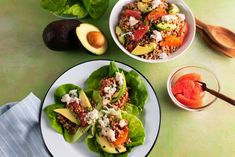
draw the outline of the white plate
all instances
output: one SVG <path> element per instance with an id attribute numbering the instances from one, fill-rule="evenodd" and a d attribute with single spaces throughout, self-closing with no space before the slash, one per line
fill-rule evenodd
<path id="1" fill-rule="evenodd" d="M 52 85 L 49 89 L 42 104 L 40 118 L 41 133 L 45 144 L 47 148 L 52 155 L 56 157 L 66 157 L 64 156 L 73 157 L 98 157 L 99 155 L 89 150 L 85 143 L 84 138 L 80 139 L 78 143 L 72 144 L 68 143 L 64 140 L 63 136 L 59 134 L 50 127 L 49 122 L 43 110 L 47 106 L 54 103 L 54 93 L 56 88 L 61 85 L 67 83 L 72 83 L 78 85 L 83 88 L 85 86 L 84 82 L 92 72 L 105 65 L 109 65 L 110 61 L 108 60 L 93 60 L 95 61 L 90 61 L 79 64 L 75 66 L 68 70 L 59 77 Z M 141 75 L 147 86 L 149 97 L 145 105 L 144 110 L 140 116 L 144 126 L 146 135 L 145 143 L 143 145 L 135 147 L 129 155 L 128 157 L 135 157 L 137 156 L 142 157 L 147 156 L 153 147 L 155 143 L 159 133 L 161 117 L 160 112 L 160 107 L 155 93 L 153 89 L 147 79 L 141 74 Z M 116 62 L 118 67 L 122 68 L 127 71 L 133 70 L 133 68 L 129 66 L 122 63 Z"/>

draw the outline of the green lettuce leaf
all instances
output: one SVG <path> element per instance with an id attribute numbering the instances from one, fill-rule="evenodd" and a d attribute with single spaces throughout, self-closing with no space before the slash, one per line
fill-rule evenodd
<path id="1" fill-rule="evenodd" d="M 127 112 L 131 114 L 136 116 L 139 115 L 139 114 L 141 111 L 142 110 L 135 105 L 128 103 L 126 103 L 122 109 L 122 110 Z"/>
<path id="2" fill-rule="evenodd" d="M 63 135 L 65 140 L 70 143 L 75 143 L 78 139 L 79 141 L 79 138 L 89 130 L 90 126 L 88 126 L 84 128 L 83 127 L 79 127 L 75 134 L 69 134 L 68 130 L 66 129 L 64 129 L 64 131 Z"/>
<path id="3" fill-rule="evenodd" d="M 135 116 L 124 111 L 120 112 L 122 113 L 122 118 L 127 120 L 128 122 L 129 133 L 128 135 L 132 142 L 126 145 L 128 147 L 133 147 L 138 145 L 142 145 L 144 143 L 145 139 L 145 134 L 144 127 L 141 121 Z"/>
<path id="4" fill-rule="evenodd" d="M 147 88 L 144 81 L 142 79 L 140 75 L 136 72 L 132 70 L 133 71 L 128 72 L 126 76 L 126 79 L 127 85 L 130 89 L 129 88 L 130 98 L 130 103 L 131 103 L 137 106 L 141 109 L 143 109 L 148 97 L 148 93 Z"/>
<path id="5" fill-rule="evenodd" d="M 59 12 L 66 6 L 67 0 L 41 0 L 40 4 L 42 8 L 43 8 L 49 11 L 54 12 Z"/>
<path id="6" fill-rule="evenodd" d="M 72 90 L 77 89 L 78 91 L 78 93 L 81 89 L 81 88 L 73 84 L 62 84 L 64 85 L 60 85 L 56 90 L 54 94 L 54 98 L 56 103 L 64 103 L 62 102 L 61 101 L 62 97 L 66 94 L 68 94 L 70 90 Z"/>
<path id="7" fill-rule="evenodd" d="M 56 118 L 58 113 L 54 112 L 54 109 L 63 108 L 66 106 L 63 104 L 52 104 L 54 105 L 50 105 L 45 108 L 44 111 L 46 114 L 49 120 L 49 122 L 52 128 L 56 130 L 58 133 L 63 134 L 63 126 L 62 128 L 61 124 L 58 123 Z"/>
<path id="8" fill-rule="evenodd" d="M 65 15 L 71 15 L 75 16 L 79 19 L 84 18 L 88 13 L 84 7 L 81 3 L 77 2 L 78 3 L 71 5 L 73 6 L 67 5 L 66 6 L 63 11 L 62 14 Z"/>
<path id="9" fill-rule="evenodd" d="M 100 17 L 105 13 L 107 9 L 109 4 L 109 0 L 82 0 L 83 3 L 90 16 L 95 19 L 99 18 Z"/>

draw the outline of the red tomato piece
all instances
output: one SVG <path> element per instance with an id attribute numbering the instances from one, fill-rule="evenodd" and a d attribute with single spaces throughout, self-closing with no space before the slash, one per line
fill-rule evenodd
<path id="1" fill-rule="evenodd" d="M 131 17 L 129 16 L 131 16 L 137 19 L 139 19 L 143 16 L 141 16 L 141 12 L 137 10 L 128 10 L 128 9 L 124 11 L 123 14 L 125 16 Z"/>
<path id="2" fill-rule="evenodd" d="M 199 81 L 201 80 L 201 76 L 198 74 L 194 73 L 190 73 L 182 76 L 176 81 L 172 88 L 172 92 L 173 94 L 179 102 L 190 107 L 200 107 L 202 104 L 202 97 L 204 92 L 203 91 L 201 85 L 197 82 L 194 81 Z"/>
<path id="3" fill-rule="evenodd" d="M 193 108 L 197 108 L 201 106 L 202 106 L 202 101 L 200 99 L 196 100 L 189 99 L 187 98 L 182 94 L 178 94 L 175 96 L 177 100 L 183 104 Z"/>
<path id="4" fill-rule="evenodd" d="M 149 29 L 149 26 L 140 26 L 139 29 L 134 31 L 133 35 L 133 39 L 134 41 L 138 41 L 143 38 L 143 37 Z"/>
<path id="5" fill-rule="evenodd" d="M 112 143 L 117 146 L 119 145 L 123 145 L 128 139 L 128 128 L 126 127 L 125 126 L 123 130 L 121 130 L 121 131 L 116 138 L 116 139 L 117 140 Z"/>
<path id="6" fill-rule="evenodd" d="M 188 33 L 188 24 L 186 21 L 178 36 L 179 37 L 181 41 L 181 46 L 183 44 L 186 37 Z"/>
<path id="7" fill-rule="evenodd" d="M 158 9 L 155 9 L 148 14 L 145 20 L 153 21 L 156 20 L 162 16 L 166 15 L 167 13 L 165 9 L 161 8 L 156 8 Z"/>

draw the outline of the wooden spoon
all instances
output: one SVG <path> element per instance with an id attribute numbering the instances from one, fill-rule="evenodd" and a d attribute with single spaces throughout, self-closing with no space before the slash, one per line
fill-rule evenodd
<path id="1" fill-rule="evenodd" d="M 204 30 L 209 37 L 216 43 L 222 47 L 227 48 L 225 49 L 230 49 L 235 50 L 235 33 L 223 27 L 217 26 L 209 25 L 203 22 L 196 18 L 195 17 L 197 27 Z"/>
<path id="2" fill-rule="evenodd" d="M 198 82 L 201 86 L 203 91 L 206 91 L 215 96 L 231 104 L 235 106 L 235 100 L 233 100 L 233 99 L 226 96 L 225 95 L 218 92 L 214 90 L 207 87 L 206 83 L 199 81 L 195 81 Z"/>
<path id="3" fill-rule="evenodd" d="M 231 58 L 235 57 L 235 50 L 227 49 L 223 47 L 220 45 L 219 45 L 212 40 L 206 33 L 206 32 L 198 27 L 197 28 L 197 33 L 198 31 L 201 35 L 204 41 L 211 47 L 215 50 L 221 52 L 229 57 L 233 57 Z"/>

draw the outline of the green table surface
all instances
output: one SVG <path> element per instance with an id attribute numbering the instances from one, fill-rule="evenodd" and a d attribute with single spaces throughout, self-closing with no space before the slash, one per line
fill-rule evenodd
<path id="1" fill-rule="evenodd" d="M 33 0 L 0 0 L 0 84 L 1 88 L 0 93 L 0 104 L 4 104 L 11 101 L 19 101 L 31 92 L 35 93 L 38 97 L 42 99 L 53 82 L 59 75 L 72 66 L 85 61 L 95 59 L 110 59 L 120 61 L 128 64 L 136 68 L 147 77 L 157 94 L 160 102 L 162 116 L 161 121 L 160 133 L 156 143 L 148 157 L 203 157 L 207 156 L 212 157 L 233 157 L 235 153 L 235 107 L 228 104 L 220 100 L 218 100 L 205 111 L 194 113 L 181 110 L 174 106 L 167 93 L 166 87 L 166 83 L 168 76 L 175 68 L 185 65 L 199 65 L 212 69 L 215 74 L 217 74 L 222 87 L 221 92 L 230 96 L 235 97 L 235 60 L 227 57 L 209 48 L 197 33 L 193 43 L 184 55 L 173 61 L 157 64 L 142 63 L 127 56 L 117 47 L 111 37 L 108 26 L 108 21 L 111 10 L 116 1 L 111 1 L 109 9 L 101 19 L 94 21 L 90 19 L 82 20 L 97 25 L 105 34 L 109 42 L 109 48 L 107 54 L 100 56 L 96 56 L 79 49 L 75 51 L 65 52 L 55 52 L 48 49 L 44 44 L 42 40 L 42 31 L 47 24 L 57 18 L 44 10 L 39 5 L 39 1 Z M 224 26 L 235 31 L 235 20 L 234 0 L 228 0 L 224 1 L 218 0 L 185 0 L 193 12 L 195 16 L 208 23 Z"/>

